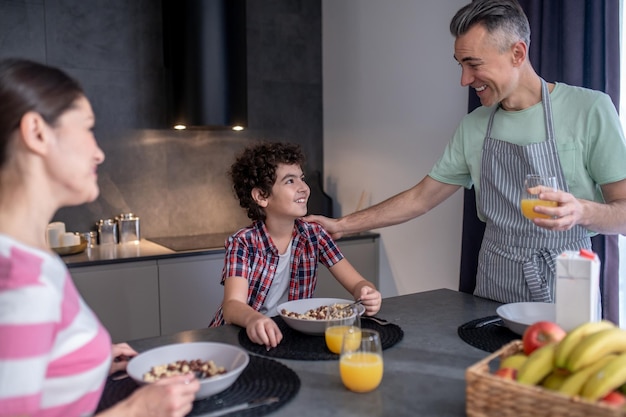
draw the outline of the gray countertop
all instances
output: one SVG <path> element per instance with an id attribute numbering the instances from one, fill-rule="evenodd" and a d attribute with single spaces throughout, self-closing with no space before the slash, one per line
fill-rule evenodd
<path id="1" fill-rule="evenodd" d="M 185 256 L 194 256 L 225 253 L 224 244 L 229 232 L 212 234 L 185 236 L 174 238 L 162 238 L 171 240 L 176 239 L 194 238 L 196 236 L 202 236 L 202 241 L 207 242 L 205 247 L 201 247 L 197 249 L 173 250 L 149 240 L 152 238 L 141 239 L 138 243 L 96 245 L 92 248 L 88 248 L 82 253 L 64 256 L 62 258 L 68 267 L 72 268 L 128 262 L 144 261 Z M 379 237 L 378 233 L 366 232 L 340 238 L 337 242 Z M 153 238 L 158 241 L 158 238 Z"/>
<path id="2" fill-rule="evenodd" d="M 458 327 L 471 320 L 495 314 L 495 310 L 500 304 L 495 302 L 446 289 L 431 291 L 387 298 L 383 299 L 383 307 L 377 316 L 399 325 L 404 331 L 404 338 L 396 345 L 384 351 L 384 376 L 381 385 L 373 392 L 362 394 L 353 393 L 344 388 L 340 380 L 337 361 L 320 361 L 278 360 L 296 372 L 301 380 L 301 388 L 295 398 L 275 412 L 273 416 L 323 417 L 376 416 L 465 416 L 465 382 L 464 375 L 466 368 L 489 354 L 465 343 L 457 334 Z M 229 325 L 216 328 L 207 328 L 183 332 L 171 335 L 132 341 L 130 343 L 138 352 L 158 346 L 174 343 L 198 341 L 212 341 L 238 344 L 239 327 Z"/>
<path id="3" fill-rule="evenodd" d="M 83 252 L 78 254 L 63 256 L 62 258 L 68 267 L 72 268 L 135 261 L 152 260 L 170 256 L 176 256 L 177 252 L 174 251 L 145 239 L 141 239 L 139 243 L 110 244 L 100 245 L 96 245 L 92 248 L 88 248 Z"/>

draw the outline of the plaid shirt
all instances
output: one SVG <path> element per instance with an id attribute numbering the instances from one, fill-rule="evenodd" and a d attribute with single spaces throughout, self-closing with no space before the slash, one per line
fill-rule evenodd
<path id="1" fill-rule="evenodd" d="M 223 285 L 226 278 L 233 276 L 245 278 L 249 282 L 247 304 L 258 311 L 262 307 L 272 283 L 278 265 L 279 255 L 278 250 L 272 241 L 264 222 L 257 222 L 249 227 L 240 230 L 229 238 L 226 245 L 225 263 L 222 275 L 221 284 Z M 313 297 L 317 279 L 317 266 L 319 262 L 330 268 L 344 257 L 330 236 L 319 224 L 305 222 L 297 218 L 294 222 L 293 238 L 291 248 L 291 275 L 288 293 L 288 299 L 293 300 Z M 209 327 L 215 327 L 224 324 L 222 307 L 219 307 Z"/>

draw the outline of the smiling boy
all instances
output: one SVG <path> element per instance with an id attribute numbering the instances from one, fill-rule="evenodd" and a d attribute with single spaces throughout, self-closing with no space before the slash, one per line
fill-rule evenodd
<path id="1" fill-rule="evenodd" d="M 310 190 L 305 181 L 302 169 L 305 157 L 298 145 L 286 143 L 262 143 L 245 149 L 232 166 L 229 174 L 240 205 L 254 223 L 231 236 L 227 241 L 225 263 L 221 282 L 224 286 L 224 296 L 222 305 L 211 322 L 211 327 L 229 323 L 244 327 L 251 341 L 275 348 L 282 339 L 282 334 L 271 316 L 276 314 L 276 306 L 286 301 L 313 297 L 317 281 L 317 262 L 324 264 L 343 287 L 353 295 L 354 299 L 361 299 L 368 315 L 377 314 L 381 305 L 381 294 L 372 283 L 364 279 L 343 256 L 332 239 L 319 224 L 303 222 L 300 218 L 306 215 Z"/>

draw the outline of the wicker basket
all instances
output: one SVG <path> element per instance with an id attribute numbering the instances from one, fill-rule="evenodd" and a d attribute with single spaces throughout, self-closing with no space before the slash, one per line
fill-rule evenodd
<path id="1" fill-rule="evenodd" d="M 590 402 L 577 397 L 570 397 L 536 386 L 523 385 L 516 382 L 493 375 L 490 369 L 490 363 L 495 360 L 502 359 L 523 351 L 521 340 L 511 342 L 495 352 L 470 367 L 466 371 L 466 412 L 469 417 L 556 417 L 560 416 L 577 417 L 626 417 L 626 410 L 599 403 Z"/>

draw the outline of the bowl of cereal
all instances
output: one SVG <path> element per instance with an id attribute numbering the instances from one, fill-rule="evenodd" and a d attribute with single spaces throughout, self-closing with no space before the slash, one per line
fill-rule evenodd
<path id="1" fill-rule="evenodd" d="M 249 363 L 249 355 L 245 350 L 237 346 L 222 343 L 208 342 L 192 342 L 167 345 L 145 351 L 132 358 L 128 363 L 127 370 L 128 375 L 140 385 L 151 383 L 168 376 L 193 372 L 200 381 L 200 388 L 194 398 L 199 399 L 205 398 L 223 391 L 230 387 L 238 378 Z"/>
<path id="2" fill-rule="evenodd" d="M 365 311 L 365 307 L 361 305 L 356 305 L 356 311 L 352 309 L 341 310 L 341 308 L 354 302 L 350 300 L 335 298 L 311 298 L 291 301 L 280 304 L 277 308 L 279 315 L 289 327 L 306 334 L 315 335 L 323 335 L 328 322 L 338 321 L 343 317 L 356 314 L 362 315 Z"/>

